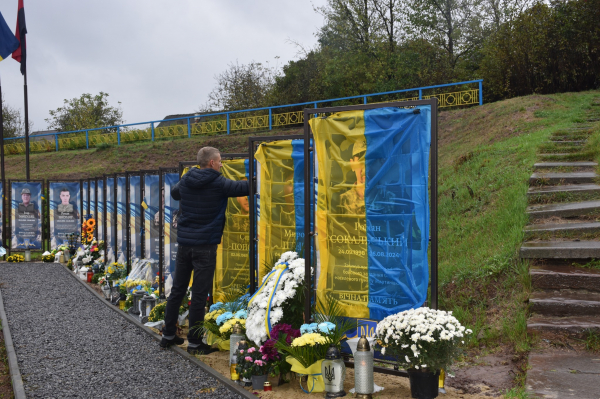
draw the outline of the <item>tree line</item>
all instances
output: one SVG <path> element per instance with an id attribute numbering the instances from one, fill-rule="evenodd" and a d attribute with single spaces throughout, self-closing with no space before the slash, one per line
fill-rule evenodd
<path id="1" fill-rule="evenodd" d="M 531 0 L 328 0 L 326 5 L 315 10 L 324 16 L 324 24 L 316 33 L 319 42 L 315 48 L 307 49 L 299 45 L 300 57 L 278 69 L 259 62 L 242 65 L 234 62 L 222 73 L 215 77 L 216 84 L 200 111 L 233 110 L 311 101 L 478 79 L 484 79 L 484 101 L 488 102 L 535 93 L 550 93 L 600 88 L 600 0 L 585 0 L 538 2 Z"/>

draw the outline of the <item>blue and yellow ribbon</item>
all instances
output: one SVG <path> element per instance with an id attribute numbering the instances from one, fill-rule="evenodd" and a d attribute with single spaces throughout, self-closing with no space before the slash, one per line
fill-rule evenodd
<path id="1" fill-rule="evenodd" d="M 250 299 L 248 304 L 248 308 L 249 308 L 256 296 L 260 294 L 264 289 L 273 275 L 276 282 L 270 295 L 268 301 L 268 306 L 266 310 L 265 317 L 265 327 L 267 335 L 270 339 L 270 333 L 271 327 L 270 316 L 272 300 L 281 280 L 282 275 L 289 270 L 287 262 L 277 264 L 273 269 L 266 277 L 260 287 Z"/>

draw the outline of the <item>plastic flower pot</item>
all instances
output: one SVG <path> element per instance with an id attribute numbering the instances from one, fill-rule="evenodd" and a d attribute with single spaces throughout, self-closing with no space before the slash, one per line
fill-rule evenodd
<path id="1" fill-rule="evenodd" d="M 256 375 L 252 375 L 251 380 L 252 378 L 252 386 L 253 390 L 263 390 L 264 386 L 264 384 L 267 380 L 268 376 L 266 373 L 265 375 L 261 375 L 257 376 Z"/>
<path id="2" fill-rule="evenodd" d="M 434 372 L 415 370 L 416 369 L 410 369 L 408 370 L 412 398 L 419 399 L 435 399 L 438 395 L 439 389 L 439 379 L 440 371 L 438 370 Z"/>

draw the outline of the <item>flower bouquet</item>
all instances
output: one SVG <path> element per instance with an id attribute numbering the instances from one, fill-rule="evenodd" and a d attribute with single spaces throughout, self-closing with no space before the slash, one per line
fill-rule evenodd
<path id="1" fill-rule="evenodd" d="M 281 323 L 274 326 L 271 331 L 271 338 L 266 341 L 259 349 L 266 355 L 268 360 L 273 363 L 271 370 L 272 376 L 279 376 L 280 383 L 287 382 L 286 377 L 291 370 L 291 364 L 286 361 L 286 357 L 277 350 L 276 345 L 280 338 L 285 344 L 290 345 L 294 339 L 300 337 L 301 334 L 299 329 L 295 329 L 288 324 Z"/>
<path id="2" fill-rule="evenodd" d="M 298 327 L 303 322 L 305 261 L 295 252 L 285 252 L 276 263 L 272 271 L 263 278 L 262 284 L 248 303 L 247 335 L 249 339 L 259 345 L 269 339 L 272 327 L 278 323 L 283 323 Z"/>
<path id="3" fill-rule="evenodd" d="M 125 277 L 127 272 L 126 267 L 125 265 L 116 262 L 112 264 L 106 269 L 106 274 L 105 276 L 107 281 L 111 281 L 113 282 Z"/>
<path id="4" fill-rule="evenodd" d="M 88 219 L 82 223 L 82 228 L 81 241 L 83 245 L 89 245 L 94 241 L 94 237 L 93 234 L 96 226 L 96 222 L 94 218 L 90 218 Z"/>
<path id="5" fill-rule="evenodd" d="M 13 255 L 11 255 L 6 258 L 7 262 L 11 262 L 16 263 L 24 262 L 24 257 L 23 255 L 15 254 Z"/>
<path id="6" fill-rule="evenodd" d="M 218 302 L 210 306 L 209 312 L 205 314 L 204 321 L 195 326 L 194 329 L 200 329 L 202 334 L 206 334 L 207 338 L 207 343 L 210 345 L 217 344 L 220 350 L 229 350 L 229 339 L 232 333 L 233 328 L 238 322 L 245 331 L 247 313 L 246 308 L 250 294 L 245 294 L 226 303 Z M 234 296 L 232 293 L 230 297 Z"/>
<path id="7" fill-rule="evenodd" d="M 417 381 L 422 381 L 425 389 L 431 391 L 430 397 L 437 397 L 437 383 L 439 375 L 441 369 L 447 369 L 460 352 L 460 345 L 463 341 L 464 336 L 473 332 L 466 328 L 449 312 L 422 307 L 422 308 L 408 310 L 400 313 L 388 316 L 378 323 L 376 333 L 382 354 L 394 358 L 398 366 L 407 369 L 411 382 L 411 389 L 419 389 L 416 385 Z"/>
<path id="8" fill-rule="evenodd" d="M 258 349 L 255 347 L 251 347 L 246 350 L 238 350 L 236 370 L 241 378 L 252 379 L 253 389 L 262 389 L 263 385 L 266 380 L 272 364 L 269 360 L 269 356 L 261 351 L 262 347 Z"/>

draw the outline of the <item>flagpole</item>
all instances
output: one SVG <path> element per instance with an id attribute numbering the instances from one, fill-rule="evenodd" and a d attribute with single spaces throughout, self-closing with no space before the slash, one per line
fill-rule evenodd
<path id="1" fill-rule="evenodd" d="M 5 171 L 4 148 L 4 143 L 3 118 L 3 114 L 0 110 L 0 160 L 1 176 L 1 180 L 3 184 L 5 180 Z M 2 98 L 1 79 L 0 81 L 0 99 Z M 4 186 L 3 189 L 5 189 Z M 1 99 L 0 102 L 1 104 Z"/>
<path id="2" fill-rule="evenodd" d="M 25 137 L 26 169 L 26 179 L 30 181 L 30 167 L 29 154 L 30 150 L 29 141 L 29 134 L 28 111 L 28 101 L 27 78 L 27 72 L 25 69 L 24 78 L 24 102 L 25 102 L 24 106 L 25 112 L 24 110 L 25 120 Z"/>

